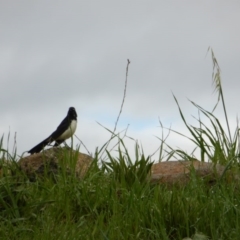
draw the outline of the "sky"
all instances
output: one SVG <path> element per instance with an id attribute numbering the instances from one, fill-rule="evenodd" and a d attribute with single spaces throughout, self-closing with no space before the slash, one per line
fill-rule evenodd
<path id="1" fill-rule="evenodd" d="M 128 72 L 126 96 L 116 131 L 122 137 L 126 135 L 124 142 L 130 154 L 134 154 L 135 139 L 142 146 L 145 155 L 151 155 L 157 150 L 161 143 L 162 130 L 166 136 L 169 128 L 190 136 L 181 118 L 173 94 L 177 99 L 188 123 L 198 125 L 193 116 L 198 117 L 198 110 L 190 103 L 189 99 L 211 112 L 217 100 L 217 95 L 212 84 L 212 60 L 207 48 L 212 47 L 221 69 L 222 84 L 229 121 L 233 132 L 236 127 L 236 118 L 239 114 L 238 102 L 239 98 L 240 54 L 240 1 L 205 0 L 197 1 L 184 0 L 180 1 L 154 1 L 124 1 L 95 0 L 81 1 L 28 1 L 0 1 L 0 136 L 4 136 L 3 148 L 11 150 L 16 142 L 18 156 L 23 154 L 51 134 L 66 115 L 69 107 L 75 107 L 78 115 L 77 137 L 84 143 L 88 151 L 81 144 L 80 151 L 94 153 L 96 148 L 101 148 L 112 135 L 106 128 L 113 131 L 123 98 L 126 73 L 127 59 L 131 61 Z M 185 138 L 171 132 L 167 142 L 171 147 L 189 152 L 193 151 L 194 145 Z M 225 127 L 225 123 L 221 104 L 215 113 Z M 74 137 L 74 145 L 79 145 L 80 141 Z M 153 155 L 153 160 L 158 160 L 158 155 Z M 159 120 L 166 129 L 161 129 Z"/>

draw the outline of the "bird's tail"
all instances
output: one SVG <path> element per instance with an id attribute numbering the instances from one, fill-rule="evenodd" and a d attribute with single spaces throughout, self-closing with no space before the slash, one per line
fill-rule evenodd
<path id="1" fill-rule="evenodd" d="M 40 151 L 47 145 L 52 142 L 51 138 L 49 136 L 48 138 L 44 140 L 30 150 L 27 152 L 31 154 L 42 152 Z"/>

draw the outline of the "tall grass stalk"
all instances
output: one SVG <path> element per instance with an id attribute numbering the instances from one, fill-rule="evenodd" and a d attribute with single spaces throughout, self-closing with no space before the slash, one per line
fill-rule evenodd
<path id="1" fill-rule="evenodd" d="M 179 110 L 180 116 L 188 130 L 190 134 L 190 137 L 187 136 L 178 131 L 172 129 L 168 129 L 188 139 L 193 142 L 195 146 L 193 151 L 190 155 L 180 149 L 174 149 L 173 147 L 166 145 L 170 150 L 169 154 L 173 155 L 176 154 L 181 156 L 181 158 L 190 159 L 194 157 L 203 161 L 210 161 L 214 163 L 219 163 L 224 165 L 229 164 L 231 165 L 232 162 L 239 162 L 240 150 L 240 144 L 239 140 L 240 138 L 239 131 L 238 122 L 233 136 L 231 135 L 223 93 L 221 82 L 220 68 L 214 54 L 211 48 L 213 66 L 213 70 L 212 77 L 214 86 L 215 84 L 215 89 L 218 93 L 218 100 L 212 111 L 206 110 L 194 102 L 190 101 L 193 106 L 197 108 L 199 115 L 196 119 L 198 126 L 194 126 L 187 123 L 186 119 L 181 109 L 177 99 L 173 94 L 173 96 Z M 227 126 L 228 132 L 226 133 L 222 124 L 218 118 L 213 114 L 220 100 L 222 101 L 225 119 Z M 201 113 L 208 121 L 208 123 L 204 123 L 201 118 Z M 200 152 L 200 157 L 194 155 L 197 148 Z"/>
<path id="2" fill-rule="evenodd" d="M 129 69 L 130 61 L 128 58 L 127 60 L 126 73 L 125 77 L 125 81 L 124 90 L 123 97 L 121 105 L 118 116 L 117 115 L 117 119 L 115 123 L 114 130 L 113 129 L 112 134 L 110 138 L 110 139 L 105 146 L 105 148 L 106 150 L 111 140 L 114 138 L 116 129 L 117 129 L 117 125 L 121 115 L 123 108 L 126 96 L 127 87 L 128 79 L 128 73 Z"/>
<path id="3" fill-rule="evenodd" d="M 215 91 L 219 92 L 218 93 L 218 101 L 213 109 L 213 111 L 215 110 L 221 98 L 221 99 L 223 106 L 224 114 L 228 130 L 228 135 L 231 143 L 232 141 L 232 139 L 230 130 L 229 123 L 227 115 L 227 111 L 226 109 L 224 97 L 222 87 L 221 79 L 220 68 L 217 60 L 211 47 L 210 49 L 209 47 L 208 51 L 211 50 L 212 59 L 213 65 L 213 70 L 212 77 L 213 83 L 215 86 Z"/>

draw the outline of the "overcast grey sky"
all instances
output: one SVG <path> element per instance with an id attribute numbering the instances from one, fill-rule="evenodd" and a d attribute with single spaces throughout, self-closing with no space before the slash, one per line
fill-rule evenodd
<path id="1" fill-rule="evenodd" d="M 208 47 L 212 47 L 222 70 L 222 83 L 231 126 L 236 127 L 235 119 L 238 114 L 240 63 L 240 2 L 216 0 L 212 1 L 170 1 L 108 1 L 24 1 L 0 1 L 0 107 L 1 111 L 0 128 L 0 135 L 5 134 L 4 148 L 6 147 L 7 133 L 11 132 L 10 147 L 12 146 L 14 133 L 17 132 L 17 150 L 18 154 L 28 150 L 52 133 L 67 113 L 69 107 L 74 105 L 78 114 L 78 127 L 76 133 L 88 148 L 90 152 L 94 152 L 97 146 L 101 147 L 111 135 L 96 123 L 99 122 L 113 131 L 123 96 L 127 59 L 130 59 L 127 93 L 123 110 L 117 130 L 121 131 L 129 125 L 127 134 L 142 143 L 146 156 L 152 153 L 161 143 L 155 136 L 161 137 L 158 119 L 159 117 L 165 127 L 169 127 L 186 134 L 188 133 L 182 122 L 172 95 L 172 91 L 177 98 L 188 122 L 194 122 L 192 115 L 197 116 L 197 110 L 187 101 L 190 99 L 210 111 L 216 102 L 217 97 L 211 84 L 212 67 L 211 54 L 206 55 Z M 168 142 L 171 146 L 189 150 L 193 149 L 188 141 L 172 133 Z M 126 141 L 130 152 L 134 150 L 131 141 Z M 221 108 L 215 114 L 222 120 Z M 75 139 L 74 144 L 80 143 Z M 81 147 L 82 153 L 86 151 Z"/>

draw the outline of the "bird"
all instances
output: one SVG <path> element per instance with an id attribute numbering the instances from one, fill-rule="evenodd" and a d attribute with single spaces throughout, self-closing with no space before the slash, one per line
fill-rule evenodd
<path id="1" fill-rule="evenodd" d="M 71 137 L 72 137 L 76 130 L 77 126 L 77 115 L 76 111 L 74 107 L 70 107 L 68 111 L 67 115 L 62 121 L 54 132 L 47 138 L 28 151 L 32 156 L 32 154 L 41 152 L 45 146 L 55 141 L 55 142 L 54 146 L 58 146 L 62 143 L 67 139 Z"/>

